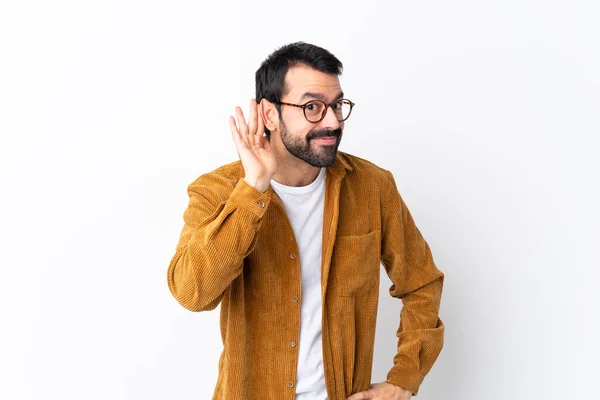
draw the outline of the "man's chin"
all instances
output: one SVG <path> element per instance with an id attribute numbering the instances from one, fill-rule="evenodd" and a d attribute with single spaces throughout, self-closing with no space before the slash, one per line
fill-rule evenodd
<path id="1" fill-rule="evenodd" d="M 323 167 L 327 167 L 331 165 L 335 162 L 337 155 L 337 147 L 333 148 L 333 146 L 327 146 L 327 157 L 320 157 L 319 164 L 321 165 L 312 165 L 314 166 Z"/>
<path id="2" fill-rule="evenodd" d="M 340 143 L 340 138 L 338 137 L 336 141 L 329 143 L 313 140 L 310 141 L 310 147 L 315 151 L 323 152 L 324 151 L 330 151 L 333 149 L 337 149 Z"/>

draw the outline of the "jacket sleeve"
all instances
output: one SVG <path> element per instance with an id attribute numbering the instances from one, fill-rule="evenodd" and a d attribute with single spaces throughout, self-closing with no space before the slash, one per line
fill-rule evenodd
<path id="1" fill-rule="evenodd" d="M 219 304 L 227 287 L 242 272 L 243 260 L 253 249 L 256 243 L 256 235 L 262 223 L 262 218 L 270 203 L 272 192 L 270 188 L 264 194 L 240 178 L 231 192 L 231 186 L 222 184 L 217 177 L 206 174 L 188 186 L 189 203 L 183 215 L 184 224 L 175 253 L 170 262 L 167 274 L 168 287 L 175 298 L 183 307 L 192 311 L 212 310 Z"/>
<path id="2" fill-rule="evenodd" d="M 391 296 L 401 299 L 403 304 L 400 314 L 400 323 L 396 335 L 398 339 L 398 349 L 394 359 L 394 364 L 387 376 L 386 382 L 396 385 L 411 391 L 416 397 L 420 385 L 436 360 L 443 346 L 444 324 L 438 316 L 441 299 L 444 275 L 434 264 L 431 251 L 416 225 L 396 186 L 392 172 L 386 171 L 389 179 L 386 198 L 382 199 L 382 247 L 381 252 L 382 262 L 387 274 L 393 283 L 389 291 Z"/>

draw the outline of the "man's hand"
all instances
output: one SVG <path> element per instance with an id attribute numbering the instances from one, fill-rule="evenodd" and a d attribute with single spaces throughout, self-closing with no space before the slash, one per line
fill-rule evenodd
<path id="1" fill-rule="evenodd" d="M 245 173 L 244 180 L 262 192 L 265 192 L 269 186 L 270 180 L 275 174 L 278 168 L 278 163 L 272 148 L 268 140 L 263 136 L 264 130 L 264 124 L 261 105 L 257 105 L 256 101 L 253 98 L 250 103 L 250 115 L 247 124 L 240 106 L 236 107 L 237 125 L 234 116 L 229 117 L 230 126 L 236 149 L 242 163 Z"/>
<path id="2" fill-rule="evenodd" d="M 347 398 L 346 400 L 409 400 L 412 396 L 412 392 L 395 385 L 385 382 L 372 384 L 369 390 L 356 393 Z"/>

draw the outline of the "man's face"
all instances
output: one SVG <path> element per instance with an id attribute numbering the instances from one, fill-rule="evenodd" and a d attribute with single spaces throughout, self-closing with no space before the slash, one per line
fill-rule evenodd
<path id="1" fill-rule="evenodd" d="M 304 111 L 300 108 L 286 105 L 282 105 L 279 129 L 282 142 L 288 151 L 293 155 L 311 165 L 317 167 L 328 167 L 334 163 L 341 138 L 344 123 L 338 121 L 331 107 L 328 108 L 325 117 L 318 123 L 309 122 L 304 116 Z M 289 92 L 280 100 L 284 102 L 301 105 L 311 100 L 321 100 L 328 104 L 343 97 L 338 76 L 326 74 L 304 66 L 298 66 L 289 69 L 286 76 L 286 85 Z"/>

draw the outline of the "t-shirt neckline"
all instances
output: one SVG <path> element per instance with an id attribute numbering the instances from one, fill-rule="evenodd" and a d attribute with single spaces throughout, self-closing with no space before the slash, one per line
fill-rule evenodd
<path id="1" fill-rule="evenodd" d="M 322 167 L 317 176 L 310 184 L 303 186 L 288 186 L 275 181 L 276 180 L 271 179 L 271 185 L 276 189 L 280 190 L 285 193 L 294 194 L 302 194 L 314 191 L 318 187 L 325 177 L 326 169 L 325 167 Z"/>

